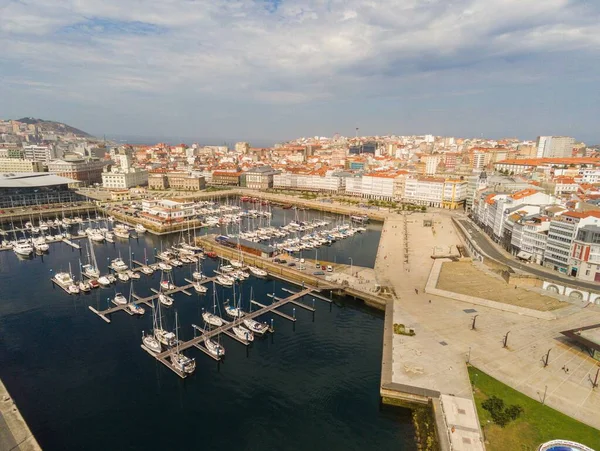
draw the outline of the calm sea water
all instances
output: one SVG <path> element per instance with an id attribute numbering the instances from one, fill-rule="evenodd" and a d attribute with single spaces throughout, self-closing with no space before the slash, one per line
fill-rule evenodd
<path id="1" fill-rule="evenodd" d="M 296 327 L 282 318 L 274 317 L 276 334 L 256 341 L 249 349 L 224 336 L 221 342 L 228 352 L 220 365 L 195 349 L 185 351 L 197 361 L 196 373 L 184 381 L 139 348 L 142 331 L 151 329 L 151 314 L 133 318 L 122 312 L 112 315 L 110 325 L 89 311 L 88 306 L 104 309 L 117 290 L 129 294 L 129 283 L 72 297 L 50 283 L 52 273 L 70 267 L 77 274 L 80 257 L 85 262 L 86 254 L 61 243 L 51 245 L 50 254 L 24 261 L 11 252 L 0 252 L 0 376 L 17 402 L 34 435 L 45 450 L 174 450 L 179 449 L 310 450 L 347 450 L 416 449 L 409 411 L 381 410 L 378 396 L 382 342 L 383 315 L 352 301 L 337 299 L 333 305 L 316 300 L 317 314 L 298 309 Z M 181 339 L 193 338 L 192 323 L 201 325 L 202 308 L 212 308 L 212 286 L 207 296 L 176 294 L 174 307 L 162 310 L 168 327 L 173 327 L 175 309 L 179 313 Z M 372 266 L 379 237 L 379 226 L 371 224 L 369 233 L 336 243 L 318 258 L 343 259 L 352 256 L 356 265 Z M 104 273 L 108 260 L 120 254 L 127 260 L 130 249 L 138 261 L 162 246 L 158 239 L 149 235 L 138 240 L 93 246 L 99 263 Z M 269 303 L 268 293 L 287 295 L 281 288 L 298 289 L 278 281 L 249 278 L 238 291 L 247 310 L 250 297 Z M 158 288 L 160 274 L 134 281 L 134 292 L 150 296 L 150 288 Z M 189 266 L 172 271 L 176 284 L 183 284 L 193 271 Z M 233 297 L 232 290 L 216 286 L 218 303 Z M 206 259 L 203 270 L 210 275 L 217 263 Z M 163 238 L 165 244 L 178 236 Z M 292 306 L 282 310 L 292 315 Z M 270 314 L 261 319 L 270 321 Z"/>

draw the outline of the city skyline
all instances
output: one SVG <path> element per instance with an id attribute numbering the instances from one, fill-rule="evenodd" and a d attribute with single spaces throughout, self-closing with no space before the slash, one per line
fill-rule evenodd
<path id="1" fill-rule="evenodd" d="M 307 136 L 353 135 L 358 126 L 362 135 L 421 134 L 474 137 L 535 139 L 538 135 L 568 135 L 594 145 L 600 141 L 594 122 L 598 114 L 597 40 L 600 6 L 590 3 L 555 0 L 550 2 L 463 1 L 451 4 L 404 2 L 399 6 L 391 2 L 378 2 L 375 6 L 353 1 L 323 5 L 317 1 L 289 2 L 279 1 L 196 4 L 176 1 L 158 4 L 108 1 L 100 5 L 69 2 L 59 8 L 39 0 L 26 4 L 13 2 L 4 7 L 0 35 L 4 47 L 0 67 L 4 75 L 0 91 L 4 117 L 35 116 L 64 122 L 93 134 L 177 137 L 220 142 L 233 138 L 267 143 Z"/>

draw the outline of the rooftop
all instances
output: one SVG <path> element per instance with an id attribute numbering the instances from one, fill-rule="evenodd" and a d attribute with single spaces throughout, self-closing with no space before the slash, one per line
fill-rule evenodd
<path id="1" fill-rule="evenodd" d="M 29 173 L 0 173 L 0 188 L 13 188 L 36 187 L 40 187 L 61 185 L 73 183 L 77 183 L 75 180 L 49 173 L 41 172 L 31 172 Z"/>

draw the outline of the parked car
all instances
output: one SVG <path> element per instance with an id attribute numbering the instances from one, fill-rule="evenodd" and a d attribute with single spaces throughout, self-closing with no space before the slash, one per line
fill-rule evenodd
<path id="1" fill-rule="evenodd" d="M 328 271 L 326 272 L 333 272 L 333 267 L 330 265 L 328 265 L 326 270 Z"/>
<path id="2" fill-rule="evenodd" d="M 321 266 L 319 262 L 316 262 L 315 268 L 316 267 L 318 269 L 320 269 Z"/>
<path id="3" fill-rule="evenodd" d="M 283 259 L 281 259 L 279 263 L 283 264 L 287 264 L 287 260 Z"/>
<path id="4" fill-rule="evenodd" d="M 295 267 L 296 265 L 296 263 L 295 262 L 291 262 L 287 265 L 290 267 Z"/>
<path id="5" fill-rule="evenodd" d="M 321 265 L 321 270 L 325 271 L 326 269 L 326 265 Z"/>
<path id="6" fill-rule="evenodd" d="M 273 262 L 278 263 L 280 263 L 281 260 L 280 259 L 276 257 L 276 258 L 273 259 Z"/>
<path id="7" fill-rule="evenodd" d="M 298 267 L 298 270 L 305 270 L 306 268 L 306 266 L 302 264 L 301 263 Z"/>
<path id="8" fill-rule="evenodd" d="M 316 271 L 312 273 L 314 274 L 312 275 L 317 275 L 317 276 L 326 274 L 322 271 Z"/>

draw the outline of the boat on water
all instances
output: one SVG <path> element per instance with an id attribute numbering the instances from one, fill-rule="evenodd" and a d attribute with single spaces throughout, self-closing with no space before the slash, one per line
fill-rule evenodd
<path id="1" fill-rule="evenodd" d="M 164 262 L 159 262 L 158 264 L 158 268 L 162 271 L 170 271 L 173 269 L 172 266 Z"/>
<path id="2" fill-rule="evenodd" d="M 196 280 L 200 280 L 204 278 L 204 275 L 199 271 L 194 271 L 192 275 L 193 279 Z"/>
<path id="3" fill-rule="evenodd" d="M 102 286 L 108 286 L 112 283 L 111 282 L 107 276 L 102 276 L 97 279 L 97 283 Z"/>
<path id="4" fill-rule="evenodd" d="M 99 280 L 93 279 L 92 278 L 89 282 L 90 286 L 94 289 L 99 287 L 100 285 L 98 281 Z"/>
<path id="5" fill-rule="evenodd" d="M 174 333 L 173 332 L 169 332 L 160 328 L 159 328 L 154 331 L 155 337 L 160 343 L 166 346 L 174 346 L 176 343 L 176 337 Z"/>
<path id="6" fill-rule="evenodd" d="M 13 248 L 12 248 L 15 253 L 16 254 L 22 256 L 30 256 L 33 252 L 33 247 L 30 241 L 25 239 L 21 240 L 19 240 L 13 243 Z"/>
<path id="7" fill-rule="evenodd" d="M 217 253 L 212 251 L 208 252 L 206 252 L 205 255 L 210 258 L 217 258 Z"/>
<path id="8" fill-rule="evenodd" d="M 176 286 L 168 280 L 163 280 L 160 282 L 161 288 L 162 288 L 166 290 L 172 290 L 176 288 Z"/>
<path id="9" fill-rule="evenodd" d="M 229 287 L 233 286 L 234 282 L 234 280 L 229 277 L 222 275 L 220 275 L 216 277 L 216 282 L 223 286 L 228 287 Z"/>
<path id="10" fill-rule="evenodd" d="M 142 272 L 147 275 L 152 275 L 154 271 L 150 266 L 142 266 L 141 271 Z"/>
<path id="11" fill-rule="evenodd" d="M 258 277 L 267 277 L 268 273 L 264 270 L 260 268 L 253 266 L 248 266 L 248 269 L 253 276 Z"/>
<path id="12" fill-rule="evenodd" d="M 234 268 L 238 268 L 236 269 L 242 268 L 243 264 L 243 262 L 239 260 L 237 260 L 233 259 L 229 261 L 230 265 Z"/>
<path id="13" fill-rule="evenodd" d="M 129 268 L 128 267 L 122 259 L 123 258 L 119 257 L 112 260 L 111 263 L 112 268 L 116 271 L 125 271 Z"/>
<path id="14" fill-rule="evenodd" d="M 269 326 L 265 323 L 261 323 L 252 319 L 246 318 L 248 319 L 243 319 L 243 324 L 251 331 L 260 335 L 262 335 L 268 331 L 269 330 Z"/>
<path id="15" fill-rule="evenodd" d="M 126 226 L 121 224 L 117 224 L 113 229 L 113 231 L 114 235 L 120 238 L 127 239 L 131 238 L 130 237 L 129 228 Z"/>
<path id="16" fill-rule="evenodd" d="M 46 252 L 49 250 L 49 246 L 46 242 L 46 240 L 44 236 L 40 236 L 40 237 L 33 239 L 33 245 L 36 251 L 40 253 Z"/>
<path id="17" fill-rule="evenodd" d="M 170 357 L 171 362 L 174 367 L 178 370 L 184 373 L 189 374 L 194 373 L 196 366 L 195 359 L 187 357 L 179 351 L 178 323 L 178 316 L 176 311 L 175 318 L 176 344 L 175 349 L 171 352 Z"/>
<path id="18" fill-rule="evenodd" d="M 162 293 L 160 293 L 158 297 L 160 303 L 166 306 L 170 306 L 173 305 L 173 298 L 170 297 Z"/>
<path id="19" fill-rule="evenodd" d="M 254 336 L 253 332 L 241 325 L 237 325 L 232 327 L 232 329 L 235 335 L 239 338 L 250 342 L 254 341 Z"/>
<path id="20" fill-rule="evenodd" d="M 139 273 L 134 271 L 130 269 L 131 270 L 127 270 L 126 273 L 130 279 L 134 279 L 136 280 L 141 278 L 141 276 Z"/>
<path id="21" fill-rule="evenodd" d="M 135 227 L 135 229 L 136 233 L 141 234 L 145 233 L 148 230 L 141 224 L 137 224 Z"/>
<path id="22" fill-rule="evenodd" d="M 213 281 L 213 313 L 206 311 L 202 313 L 202 317 L 205 323 L 218 327 L 222 326 L 223 322 L 222 318 L 217 315 L 216 314 L 217 303 L 215 283 Z"/>
<path id="23" fill-rule="evenodd" d="M 131 283 L 128 303 L 127 306 L 128 311 L 129 311 L 133 314 L 142 315 L 145 313 L 145 309 L 136 303 L 133 291 L 133 280 Z"/>
<path id="24" fill-rule="evenodd" d="M 193 285 L 194 290 L 198 293 L 203 294 L 204 294 L 209 290 L 205 286 L 197 282 L 196 281 Z"/>
<path id="25" fill-rule="evenodd" d="M 215 341 L 207 337 L 205 338 L 204 339 L 204 343 L 209 353 L 219 358 L 223 357 L 225 354 L 225 349 L 222 345 Z"/>
<path id="26" fill-rule="evenodd" d="M 223 325 L 223 321 L 220 317 L 215 314 L 208 312 L 203 312 L 202 316 L 205 322 L 214 326 L 219 327 Z"/>
<path id="27" fill-rule="evenodd" d="M 161 353 L 162 349 L 160 342 L 152 335 L 148 335 L 143 332 L 145 331 L 142 331 L 142 343 L 145 347 L 147 349 L 156 354 Z"/>
<path id="28" fill-rule="evenodd" d="M 240 318 L 244 316 L 245 312 L 238 307 L 234 305 L 229 304 L 228 300 L 224 308 L 224 309 L 227 315 L 233 318 Z"/>
<path id="29" fill-rule="evenodd" d="M 101 233 L 98 231 L 90 231 L 90 232 L 88 235 L 91 240 L 95 242 L 102 242 L 105 240 L 105 236 Z"/>
<path id="30" fill-rule="evenodd" d="M 130 279 L 130 278 L 126 272 L 118 272 L 117 275 L 117 277 L 120 281 L 125 282 L 129 281 Z"/>
<path id="31" fill-rule="evenodd" d="M 127 298 L 120 293 L 117 293 L 115 297 L 113 299 L 114 303 L 118 305 L 124 305 L 128 303 L 128 302 Z"/>
<path id="32" fill-rule="evenodd" d="M 111 283 L 115 283 L 117 279 L 116 278 L 113 274 L 107 274 L 107 276 L 106 276 L 110 282 Z"/>

